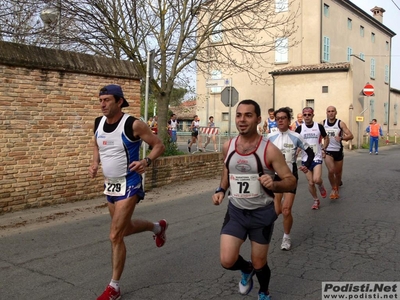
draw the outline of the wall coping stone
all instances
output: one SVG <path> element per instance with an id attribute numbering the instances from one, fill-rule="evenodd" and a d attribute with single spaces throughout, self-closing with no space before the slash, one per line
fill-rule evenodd
<path id="1" fill-rule="evenodd" d="M 133 62 L 129 61 L 86 54 L 34 46 L 0 41 L 0 64 L 16 67 L 23 67 L 33 69 L 41 69 L 80 73 L 133 79 L 142 79 L 139 71 Z"/>

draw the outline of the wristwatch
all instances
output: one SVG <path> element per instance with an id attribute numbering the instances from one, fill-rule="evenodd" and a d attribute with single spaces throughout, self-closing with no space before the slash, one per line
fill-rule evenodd
<path id="1" fill-rule="evenodd" d="M 215 190 L 215 194 L 221 192 L 225 193 L 224 194 L 225 196 L 226 190 L 221 187 L 219 187 Z"/>
<path id="2" fill-rule="evenodd" d="M 145 157 L 144 159 L 146 160 L 147 166 L 148 167 L 151 165 L 152 161 L 149 157 Z"/>

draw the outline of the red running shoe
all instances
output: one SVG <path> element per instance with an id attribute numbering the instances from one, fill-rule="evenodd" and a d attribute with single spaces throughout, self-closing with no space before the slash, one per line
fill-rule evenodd
<path id="1" fill-rule="evenodd" d="M 315 198 L 314 203 L 312 206 L 313 211 L 314 210 L 318 210 L 320 205 L 320 202 L 317 198 L 316 200 Z"/>
<path id="2" fill-rule="evenodd" d="M 155 239 L 156 245 L 157 247 L 161 247 L 165 244 L 166 240 L 166 231 L 168 227 L 168 224 L 166 220 L 164 219 L 163 219 L 159 221 L 159 224 L 161 228 L 161 231 L 157 234 L 156 234 L 152 237 Z"/>
<path id="3" fill-rule="evenodd" d="M 322 183 L 319 187 L 319 190 L 322 198 L 326 198 L 327 194 L 326 190 L 323 184 Z"/>
<path id="4" fill-rule="evenodd" d="M 103 291 L 102 295 L 97 298 L 97 300 L 117 300 L 121 299 L 121 294 L 119 289 L 117 292 L 117 290 L 112 287 L 113 286 L 108 285 L 104 292 Z"/>

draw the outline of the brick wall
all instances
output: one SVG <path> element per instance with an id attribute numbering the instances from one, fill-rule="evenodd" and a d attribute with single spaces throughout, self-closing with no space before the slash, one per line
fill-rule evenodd
<path id="1" fill-rule="evenodd" d="M 134 65 L 130 62 L 104 58 L 69 52 L 10 43 L 0 42 L 0 213 L 60 203 L 87 200 L 102 196 L 103 177 L 101 171 L 95 179 L 89 179 L 88 168 L 92 160 L 93 132 L 94 118 L 102 115 L 98 103 L 98 91 L 103 86 L 112 83 L 121 85 L 130 106 L 123 111 L 138 117 L 140 111 L 140 77 Z M 146 174 L 146 190 L 173 182 L 219 175 L 222 169 L 222 161 L 219 153 L 212 153 L 159 158 Z"/>
<path id="2" fill-rule="evenodd" d="M 101 195 L 101 175 L 93 180 L 88 178 L 88 167 L 91 161 L 93 140 L 93 124 L 96 117 L 102 115 L 98 102 L 98 91 L 102 86 L 112 83 L 120 84 L 131 106 L 123 110 L 134 115 L 140 115 L 140 77 L 134 65 L 130 62 L 116 60 L 69 52 L 10 43 L 0 42 L 0 212 L 23 209 L 57 203 L 68 202 L 90 199 Z"/>
<path id="3" fill-rule="evenodd" d="M 153 167 L 147 170 L 145 177 L 145 186 L 146 190 L 150 190 L 152 188 L 178 182 L 183 182 L 187 180 L 206 178 L 214 178 L 221 175 L 223 164 L 223 159 L 222 154 L 213 152 L 214 153 L 207 153 L 191 155 L 185 155 L 165 157 L 161 157 L 155 161 Z"/>

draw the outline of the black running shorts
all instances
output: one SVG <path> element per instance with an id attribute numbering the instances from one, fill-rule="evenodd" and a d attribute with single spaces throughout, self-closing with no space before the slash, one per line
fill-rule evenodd
<path id="1" fill-rule="evenodd" d="M 234 236 L 244 241 L 245 241 L 248 235 L 250 240 L 260 244 L 269 244 L 273 233 L 274 223 L 277 218 L 273 201 L 265 207 L 252 210 L 247 210 L 239 209 L 229 202 L 223 225 L 220 233 Z"/>

